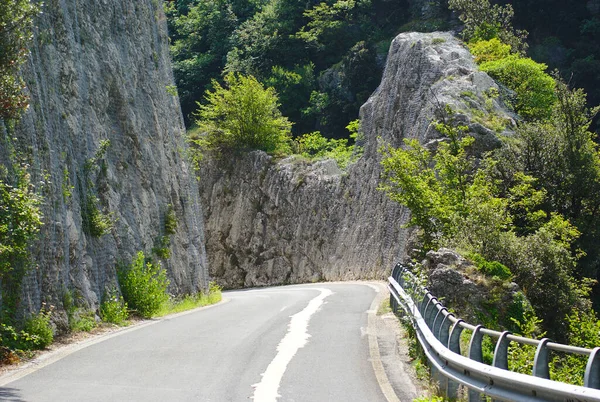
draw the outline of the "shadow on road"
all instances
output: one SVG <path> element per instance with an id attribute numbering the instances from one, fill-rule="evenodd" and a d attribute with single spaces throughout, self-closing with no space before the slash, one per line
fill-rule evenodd
<path id="1" fill-rule="evenodd" d="M 20 397 L 19 391 L 13 388 L 1 387 L 0 388 L 0 401 L 13 402 L 24 402 L 26 401 Z"/>

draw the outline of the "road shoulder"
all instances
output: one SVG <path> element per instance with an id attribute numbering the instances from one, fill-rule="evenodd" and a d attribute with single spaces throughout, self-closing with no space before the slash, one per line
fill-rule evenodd
<path id="1" fill-rule="evenodd" d="M 381 282 L 376 282 L 379 291 L 372 303 L 369 313 L 369 343 L 373 367 L 378 381 L 383 392 L 389 402 L 410 401 L 426 394 L 426 389 L 418 380 L 408 352 L 408 343 L 402 330 L 398 319 L 391 311 L 378 316 L 378 309 L 384 301 L 389 298 L 389 292 L 385 283 Z"/>

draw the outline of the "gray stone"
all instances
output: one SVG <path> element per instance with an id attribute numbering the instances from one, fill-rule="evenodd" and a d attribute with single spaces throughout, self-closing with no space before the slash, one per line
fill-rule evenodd
<path id="1" fill-rule="evenodd" d="M 384 279 L 395 262 L 408 259 L 407 246 L 410 250 L 415 244 L 411 231 L 402 227 L 409 217 L 409 211 L 391 201 L 377 189 L 381 172 L 379 147 L 385 143 L 401 147 L 403 138 L 416 138 L 423 144 L 442 139 L 431 123 L 447 103 L 463 115 L 464 122 L 471 126 L 479 151 L 488 150 L 498 145 L 495 133 L 472 121 L 473 110 L 485 111 L 489 109 L 510 121 L 512 117 L 496 98 L 487 106 L 483 95 L 498 86 L 485 73 L 478 71 L 471 55 L 461 42 L 448 33 L 409 33 L 399 35 L 391 45 L 381 85 L 361 109 L 361 121 L 364 138 L 364 155 L 344 173 L 334 168 L 333 161 L 310 163 L 297 156 L 278 161 L 260 151 L 222 161 L 206 160 L 201 169 L 201 198 L 204 206 L 208 256 L 212 275 L 225 287 L 258 286 L 309 281 L 377 278 Z M 463 96 L 466 91 L 474 94 L 473 99 Z"/>
<path id="2" fill-rule="evenodd" d="M 498 279 L 485 276 L 475 266 L 453 250 L 442 248 L 436 251 L 429 251 L 422 263 L 427 279 L 427 289 L 448 308 L 454 310 L 459 317 L 474 325 L 481 324 L 493 329 L 516 329 L 512 318 L 518 319 L 520 309 L 531 309 L 531 306 L 515 282 L 505 282 Z"/>
<path id="3" fill-rule="evenodd" d="M 51 0 L 45 3 L 24 73 L 31 97 L 31 106 L 12 135 L 16 138 L 16 144 L 31 164 L 30 171 L 37 182 L 46 174 L 49 180 L 44 190 L 44 224 L 38 242 L 32 248 L 35 266 L 23 283 L 23 309 L 37 310 L 44 300 L 62 309 L 62 296 L 67 289 L 72 290 L 81 304 L 93 309 L 97 307 L 106 289 L 116 283 L 116 264 L 129 262 L 138 250 L 149 256 L 157 238 L 164 233 L 164 219 L 169 203 L 174 207 L 178 222 L 177 230 L 171 240 L 172 257 L 163 262 L 171 280 L 170 292 L 174 293 L 193 292 L 206 288 L 208 279 L 201 208 L 193 173 L 185 160 L 184 125 L 177 98 L 168 93 L 166 87 L 173 84 L 165 16 L 160 2 L 147 0 L 128 1 Z M 82 227 L 82 209 L 88 189 L 97 195 L 103 207 L 114 214 L 115 227 L 110 233 L 98 238 L 86 234 Z M 84 165 L 97 151 L 102 140 L 111 141 L 106 156 L 91 173 L 86 174 Z M 72 196 L 64 197 L 63 189 L 73 185 Z M 10 163 L 5 152 L 0 152 L 0 163 Z"/>

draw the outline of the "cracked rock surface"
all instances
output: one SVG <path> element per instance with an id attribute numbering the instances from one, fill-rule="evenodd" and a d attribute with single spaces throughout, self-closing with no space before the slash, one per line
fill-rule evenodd
<path id="1" fill-rule="evenodd" d="M 403 145 L 403 138 L 415 138 L 425 145 L 443 140 L 431 124 L 447 104 L 454 108 L 458 120 L 469 127 L 469 131 L 476 139 L 476 153 L 499 146 L 497 134 L 481 116 L 493 114 L 506 123 L 503 135 L 509 135 L 514 119 L 502 106 L 502 98 L 487 95 L 502 92 L 491 78 L 478 70 L 469 51 L 449 33 L 402 33 L 392 42 L 381 84 L 361 110 L 364 155 L 345 172 L 340 171 L 333 161 L 308 162 L 294 155 L 279 161 L 259 151 L 219 161 L 205 160 L 200 173 L 200 190 L 204 211 L 208 255 L 211 274 L 221 284 L 229 288 L 329 280 L 385 278 L 396 261 L 407 258 L 406 248 L 410 243 L 410 231 L 401 226 L 408 220 L 408 210 L 392 202 L 377 189 L 381 172 L 379 148 L 384 142 L 396 147 Z"/>
<path id="2" fill-rule="evenodd" d="M 14 137 L 13 144 L 30 166 L 29 171 L 36 182 L 45 178 L 43 211 L 44 223 L 39 240 L 32 249 L 35 268 L 26 276 L 22 288 L 22 309 L 38 310 L 43 300 L 61 309 L 64 292 L 71 291 L 80 305 L 96 309 L 106 289 L 116 285 L 116 264 L 129 262 L 139 250 L 150 256 L 159 238 L 165 235 L 165 217 L 170 205 L 176 215 L 177 231 L 169 237 L 171 257 L 161 263 L 168 269 L 172 293 L 193 292 L 207 287 L 208 280 L 202 219 L 197 186 L 185 158 L 184 126 L 177 97 L 171 95 L 167 88 L 173 84 L 165 17 L 160 2 L 148 0 L 133 1 L 51 0 L 46 2 L 36 30 L 30 60 L 23 70 L 31 99 L 29 109 L 15 129 L 9 132 L 2 126 L 0 135 Z M 112 214 L 113 229 L 103 236 L 94 236 L 84 229 L 84 219 L 89 212 L 89 196 L 98 197 L 98 209 Z M 0 146 L 0 163 L 9 165 L 9 151 Z M 95 159 L 102 141 L 111 141 L 104 154 Z"/>

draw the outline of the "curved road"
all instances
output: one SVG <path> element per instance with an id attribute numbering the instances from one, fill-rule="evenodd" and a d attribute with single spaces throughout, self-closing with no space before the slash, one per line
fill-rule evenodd
<path id="1" fill-rule="evenodd" d="M 165 319 L 113 336 L 78 351 L 12 382 L 0 379 L 0 400 L 37 402 L 48 401 L 236 401 L 273 402 L 278 401 L 301 402 L 338 401 L 387 402 L 377 380 L 371 359 L 369 344 L 368 312 L 377 293 L 378 286 L 358 283 L 327 283 L 225 292 L 226 303 Z"/>

